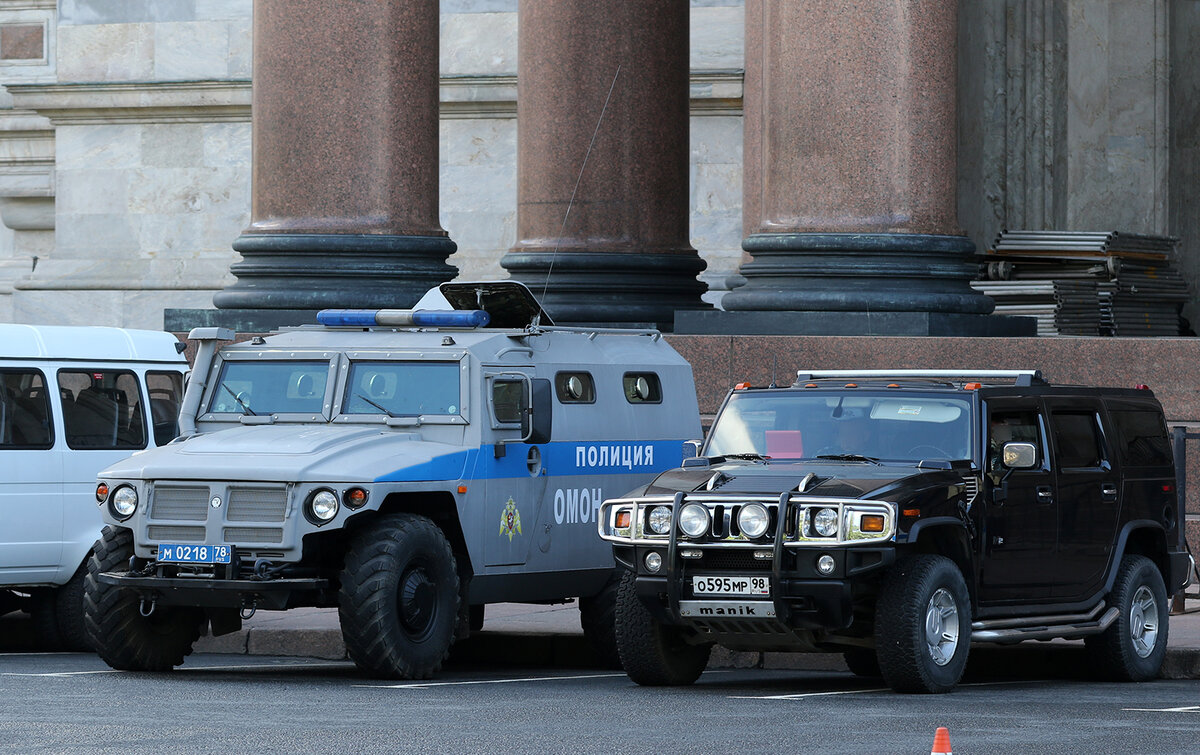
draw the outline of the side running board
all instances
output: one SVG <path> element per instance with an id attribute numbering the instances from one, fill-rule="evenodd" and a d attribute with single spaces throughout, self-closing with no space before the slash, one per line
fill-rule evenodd
<path id="1" fill-rule="evenodd" d="M 1101 602 L 1092 611 L 1083 614 L 1027 617 L 972 622 L 972 642 L 1016 643 L 1026 640 L 1046 640 L 1058 638 L 1079 638 L 1104 632 L 1117 618 L 1120 612 L 1115 606 L 1105 610 L 1105 603 Z"/>

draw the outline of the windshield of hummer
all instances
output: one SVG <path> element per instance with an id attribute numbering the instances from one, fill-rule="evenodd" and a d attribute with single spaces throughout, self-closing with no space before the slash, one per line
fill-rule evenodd
<path id="1" fill-rule="evenodd" d="M 811 392 L 754 392 L 733 394 L 713 424 L 704 453 L 708 456 L 750 454 L 779 459 L 852 458 L 863 457 L 885 461 L 958 460 L 971 458 L 970 406 L 968 400 L 939 395 L 920 395 L 862 391 L 856 388 L 853 393 Z"/>
<path id="2" fill-rule="evenodd" d="M 254 361 L 230 360 L 223 363 L 218 381 L 211 397 L 208 411 L 212 413 L 227 413 L 252 416 L 291 413 L 321 414 L 330 366 L 328 360 L 312 361 Z"/>
<path id="3" fill-rule="evenodd" d="M 460 413 L 460 364 L 456 362 L 412 361 L 356 361 L 351 366 L 342 405 L 342 414 L 385 414 L 392 417 L 426 415 L 456 415 Z"/>

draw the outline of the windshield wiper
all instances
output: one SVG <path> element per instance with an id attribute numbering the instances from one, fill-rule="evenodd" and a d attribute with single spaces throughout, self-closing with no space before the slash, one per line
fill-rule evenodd
<path id="1" fill-rule="evenodd" d="M 764 461 L 770 459 L 771 457 L 762 455 L 757 453 L 729 453 L 721 455 L 728 459 L 736 459 L 749 460 Z"/>
<path id="2" fill-rule="evenodd" d="M 843 453 L 845 454 L 824 454 L 816 456 L 817 459 L 827 459 L 843 461 L 861 461 L 870 462 L 878 465 L 880 462 L 878 458 L 857 454 Z"/>
<path id="3" fill-rule="evenodd" d="M 227 383 L 222 383 L 221 387 L 232 396 L 239 406 L 243 409 L 244 413 L 253 416 L 257 416 L 257 415 L 242 398 L 231 389 L 229 387 Z"/>
<path id="4" fill-rule="evenodd" d="M 361 394 L 355 393 L 355 397 L 359 398 L 373 407 L 387 414 L 389 418 L 398 418 L 399 415 L 396 415 L 385 407 Z"/>

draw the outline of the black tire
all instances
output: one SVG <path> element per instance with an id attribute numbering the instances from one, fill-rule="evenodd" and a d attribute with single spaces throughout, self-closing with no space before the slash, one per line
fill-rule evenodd
<path id="1" fill-rule="evenodd" d="M 843 652 L 843 658 L 850 672 L 856 676 L 867 678 L 878 678 L 882 675 L 877 656 L 874 650 L 865 648 L 853 648 Z"/>
<path id="2" fill-rule="evenodd" d="M 960 571 L 951 559 L 935 555 L 915 555 L 903 559 L 885 576 L 876 606 L 876 654 L 883 679 L 895 691 L 905 693 L 943 693 L 952 690 L 961 678 L 967 662 L 971 633 L 971 610 L 967 589 Z"/>
<path id="3" fill-rule="evenodd" d="M 616 634 L 616 609 L 618 585 L 618 579 L 614 576 L 604 586 L 598 594 L 580 599 L 580 622 L 585 636 L 594 651 L 603 668 L 622 669 Z"/>
<path id="4" fill-rule="evenodd" d="M 40 649 L 48 651 L 57 651 L 63 648 L 62 638 L 59 632 L 57 610 L 57 603 L 53 588 L 35 588 L 30 591 L 29 610 L 37 645 Z"/>
<path id="5" fill-rule="evenodd" d="M 1167 646 L 1169 622 L 1169 603 L 1161 573 L 1153 561 L 1141 555 L 1126 555 L 1122 559 L 1110 598 L 1110 605 L 1119 609 L 1119 615 L 1105 632 L 1087 638 L 1085 642 L 1093 666 L 1106 680 L 1138 682 L 1159 677 Z"/>
<path id="6" fill-rule="evenodd" d="M 440 668 L 454 640 L 459 614 L 459 583 L 453 551 L 440 529 L 430 519 L 409 513 L 382 516 L 353 537 L 347 552 L 339 596 L 339 618 L 349 656 L 361 670 L 381 678 L 426 679 Z"/>
<path id="7" fill-rule="evenodd" d="M 204 629 L 206 617 L 202 609 L 190 607 L 156 606 L 149 617 L 141 614 L 141 599 L 135 591 L 101 583 L 98 578 L 99 573 L 117 570 L 126 565 L 133 554 L 133 539 L 131 530 L 106 525 L 88 560 L 88 573 L 84 583 L 84 623 L 90 643 L 103 660 L 115 669 L 135 671 L 168 671 L 181 664 Z"/>
<path id="8" fill-rule="evenodd" d="M 68 582 L 55 590 L 55 612 L 60 643 L 64 649 L 77 652 L 92 652 L 93 649 L 87 635 L 84 617 L 84 592 L 87 573 L 87 565 L 85 561 Z"/>
<path id="9" fill-rule="evenodd" d="M 707 666 L 712 644 L 689 644 L 687 631 L 681 628 L 663 624 L 656 620 L 637 596 L 633 573 L 625 571 L 620 579 L 617 591 L 615 632 L 621 665 L 633 681 L 642 686 L 676 686 L 689 685 L 696 681 Z"/>

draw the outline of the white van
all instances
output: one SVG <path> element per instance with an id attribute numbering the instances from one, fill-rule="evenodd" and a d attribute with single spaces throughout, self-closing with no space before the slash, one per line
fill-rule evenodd
<path id="1" fill-rule="evenodd" d="M 186 368 L 182 343 L 169 333 L 104 327 L 37 326 L 0 323 L 0 614 L 25 606 L 33 615 L 37 634 L 47 647 L 88 648 L 82 624 L 82 585 L 88 555 L 103 526 L 95 497 L 96 475 L 102 469 L 143 449 L 164 445 L 176 436 L 178 411 Z"/>

